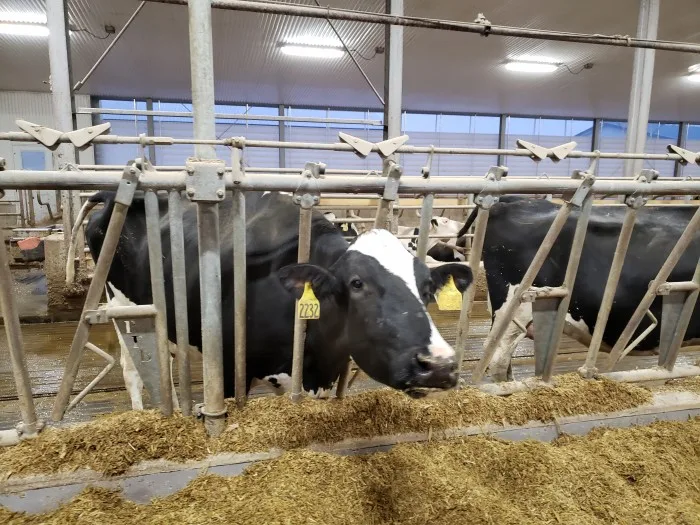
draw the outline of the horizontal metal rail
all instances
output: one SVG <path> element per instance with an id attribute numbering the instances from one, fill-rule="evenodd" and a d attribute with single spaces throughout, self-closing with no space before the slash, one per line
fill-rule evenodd
<path id="1" fill-rule="evenodd" d="M 223 113 L 215 113 L 214 118 L 221 120 L 239 120 L 262 121 L 293 122 L 322 123 L 328 123 L 358 125 L 367 125 L 380 127 L 384 125 L 381 120 L 365 119 L 350 119 L 336 118 L 266 115 L 237 114 Z M 137 116 L 173 117 L 188 118 L 193 118 L 193 113 L 186 111 L 174 111 L 123 109 L 115 109 L 99 108 L 81 107 L 74 113 L 79 114 L 127 115 Z"/>
<path id="2" fill-rule="evenodd" d="M 298 16 L 331 20 L 341 20 L 379 24 L 473 33 L 485 36 L 493 35 L 545 40 L 572 42 L 620 47 L 641 48 L 693 53 L 700 53 L 700 44 L 635 38 L 628 35 L 609 35 L 577 33 L 538 29 L 495 25 L 489 23 L 467 22 L 394 15 L 381 13 L 325 7 L 320 7 L 279 2 L 244 0 L 212 0 L 211 5 L 215 8 L 282 15 Z M 188 5 L 187 0 L 147 0 L 152 2 L 181 5 Z"/>
<path id="3" fill-rule="evenodd" d="M 233 137 L 222 139 L 207 139 L 177 138 L 162 136 L 139 136 L 102 135 L 93 138 L 91 143 L 100 144 L 140 144 L 144 146 L 156 145 L 160 146 L 186 144 L 200 145 L 243 146 L 250 148 L 260 148 L 293 149 L 355 152 L 353 145 L 342 143 L 323 143 L 246 139 L 242 137 Z M 487 155 L 531 157 L 533 153 L 524 148 L 508 149 L 441 147 L 404 145 L 397 148 L 396 153 L 413 154 Z M 582 151 L 574 150 L 569 153 L 566 158 L 591 158 L 627 160 L 634 159 L 670 161 L 684 160 L 680 155 L 673 153 L 650 154 L 646 153 L 625 153 Z M 30 134 L 23 132 L 0 132 L 0 140 L 23 142 L 38 142 Z M 70 137 L 64 134 L 58 138 L 58 142 L 70 142 Z M 375 143 L 370 151 L 375 152 L 381 151 Z M 554 153 L 549 152 L 547 157 L 556 158 Z"/>
<path id="4" fill-rule="evenodd" d="M 398 193 L 421 195 L 431 193 L 464 194 L 485 192 L 496 194 L 520 194 L 564 193 L 577 190 L 578 182 L 573 179 L 522 179 L 491 181 L 475 177 L 437 177 L 429 180 L 418 177 L 407 177 L 400 180 Z M 88 173 L 73 171 L 47 171 L 8 170 L 0 172 L 0 187 L 7 189 L 63 189 L 70 188 L 80 190 L 97 189 L 116 190 L 121 178 L 120 173 L 96 171 Z M 626 180 L 613 180 L 597 179 L 593 184 L 593 193 L 600 194 L 678 195 L 700 195 L 700 180 L 656 181 L 652 183 L 640 183 L 631 178 Z M 255 173 L 247 173 L 243 181 L 234 181 L 230 173 L 224 174 L 224 182 L 227 189 L 240 189 L 246 191 L 275 191 L 294 192 L 298 187 L 300 178 L 296 176 Z M 327 176 L 314 182 L 320 193 L 381 193 L 384 189 L 385 179 L 380 177 L 364 178 L 344 176 Z M 139 186 L 141 190 L 185 190 L 188 176 L 185 170 L 176 172 L 161 172 L 147 171 L 140 177 Z"/>

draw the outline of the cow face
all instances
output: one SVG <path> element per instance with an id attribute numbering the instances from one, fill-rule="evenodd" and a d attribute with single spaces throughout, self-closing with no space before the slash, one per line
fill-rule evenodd
<path id="1" fill-rule="evenodd" d="M 397 238 L 386 230 L 373 230 L 359 236 L 342 257 L 328 270 L 312 265 L 292 265 L 282 269 L 280 275 L 283 285 L 299 295 L 305 281 L 310 281 L 316 295 L 322 303 L 320 320 L 310 322 L 333 327 L 336 344 L 347 350 L 362 370 L 375 380 L 418 397 L 434 389 L 442 390 L 454 387 L 457 381 L 455 351 L 444 340 L 428 315 L 426 306 L 452 275 L 459 291 L 463 293 L 472 281 L 472 271 L 464 265 L 448 264 L 431 270 L 423 263 L 408 253 Z"/>
<path id="2" fill-rule="evenodd" d="M 444 238 L 455 238 L 460 230 L 462 225 L 460 222 L 449 219 L 449 218 L 435 216 L 431 218 L 431 229 L 430 233 L 432 234 L 444 236 Z"/>

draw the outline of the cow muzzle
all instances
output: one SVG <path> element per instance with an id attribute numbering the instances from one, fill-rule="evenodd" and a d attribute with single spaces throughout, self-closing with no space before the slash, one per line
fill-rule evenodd
<path id="1" fill-rule="evenodd" d="M 406 393 L 412 397 L 423 397 L 431 392 L 447 390 L 453 388 L 457 385 L 458 378 L 457 369 L 457 363 L 455 357 L 439 357 L 418 353 L 415 358 L 416 367 L 414 376 L 406 387 Z"/>

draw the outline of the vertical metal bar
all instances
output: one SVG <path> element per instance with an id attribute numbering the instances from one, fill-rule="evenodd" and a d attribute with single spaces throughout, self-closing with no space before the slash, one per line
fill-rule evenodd
<path id="1" fill-rule="evenodd" d="M 681 292 L 677 292 L 681 297 L 685 296 L 680 313 L 672 326 L 673 330 L 669 344 L 664 348 L 659 348 L 659 366 L 663 367 L 670 371 L 674 368 L 677 357 L 697 302 L 698 297 L 700 294 L 700 289 L 695 290 L 687 293 Z M 700 286 L 700 262 L 699 260 L 692 279 L 695 284 Z M 664 319 L 665 312 L 662 310 L 662 331 L 664 328 L 664 322 L 668 323 L 673 321 Z"/>
<path id="2" fill-rule="evenodd" d="M 247 288 L 246 265 L 247 258 L 245 193 L 240 190 L 234 190 L 232 207 L 233 253 L 234 333 L 235 377 L 235 396 L 238 407 L 242 407 L 246 404 L 247 388 L 246 354 L 247 334 Z M 233 148 L 232 163 L 235 179 L 239 181 L 243 174 L 241 152 L 241 148 Z"/>
<path id="3" fill-rule="evenodd" d="M 686 148 L 689 125 L 688 122 L 681 122 L 679 126 L 679 134 L 678 138 L 677 145 L 682 148 Z M 676 161 L 674 168 L 674 177 L 682 177 L 684 172 L 683 165 L 679 162 Z M 685 200 L 690 200 L 690 196 L 685 196 Z"/>
<path id="4" fill-rule="evenodd" d="M 20 223 L 21 227 L 26 227 L 26 223 L 25 200 L 25 190 L 17 190 L 19 205 L 19 209 L 20 207 L 19 213 Z"/>
<path id="5" fill-rule="evenodd" d="M 147 117 L 147 130 L 148 136 L 155 136 L 154 116 L 149 114 Z M 148 149 L 148 154 L 149 160 L 151 164 L 155 165 L 157 164 L 156 153 L 156 148 L 155 144 L 149 144 Z M 146 98 L 146 107 L 148 111 L 153 111 L 153 98 Z"/>
<path id="6" fill-rule="evenodd" d="M 484 354 L 474 370 L 472 378 L 475 383 L 480 382 L 495 352 L 497 344 L 511 321 L 516 310 L 521 303 L 522 295 L 532 284 L 565 224 L 571 212 L 572 206 L 569 202 L 561 206 L 522 280 L 510 301 L 506 304 L 503 316 L 494 323 L 484 344 Z"/>
<path id="7" fill-rule="evenodd" d="M 208 433 L 214 436 L 219 435 L 225 428 L 225 409 L 224 394 L 222 322 L 221 301 L 221 282 L 219 216 L 218 203 L 197 202 L 202 343 L 204 386 L 204 405 L 205 426 Z M 188 2 L 191 78 L 193 107 L 194 133 L 196 139 L 215 139 L 215 113 L 211 0 L 192 0 Z M 196 144 L 195 155 L 200 159 L 216 159 L 216 154 L 214 145 Z"/>
<path id="8" fill-rule="evenodd" d="M 278 130 L 279 141 L 282 142 L 286 141 L 286 123 L 281 120 L 278 123 Z M 278 148 L 278 156 L 279 154 L 278 167 L 281 168 L 286 168 L 286 149 L 282 148 Z M 281 104 L 278 107 L 278 115 L 282 117 L 285 116 L 285 106 Z"/>
<path id="9" fill-rule="evenodd" d="M 12 277 L 3 235 L 0 231 L 0 312 L 3 316 L 10 357 L 15 385 L 18 395 L 23 426 L 23 433 L 30 436 L 36 435 L 39 429 L 39 425 L 32 395 L 31 384 L 25 361 L 24 351 L 21 328 L 18 314 L 12 293 Z"/>
<path id="10" fill-rule="evenodd" d="M 591 151 L 600 150 L 600 145 L 602 129 L 602 119 L 596 118 L 593 122 L 592 134 L 591 141 Z"/>
<path id="11" fill-rule="evenodd" d="M 593 333 L 584 365 L 578 370 L 583 377 L 590 378 L 597 372 L 596 363 L 601 344 L 616 292 L 637 216 L 638 208 L 629 206 L 624 217 L 603 296 L 599 309 Z"/>
<path id="12" fill-rule="evenodd" d="M 47 25 L 49 30 L 50 85 L 52 96 L 52 104 L 55 128 L 63 132 L 68 132 L 75 129 L 74 114 L 74 102 L 71 90 L 71 66 L 69 50 L 68 16 L 66 0 L 46 0 Z M 64 240 L 66 248 L 70 245 L 70 238 L 72 226 L 81 205 L 78 192 L 68 190 L 64 190 L 61 197 L 63 213 Z M 67 164 L 76 164 L 76 153 L 72 143 L 61 143 L 54 153 L 54 167 L 59 170 Z M 83 249 L 83 240 L 81 233 L 77 247 L 79 254 Z"/>
<path id="13" fill-rule="evenodd" d="M 170 361 L 170 356 L 168 344 L 167 317 L 164 283 L 162 242 L 161 237 L 159 204 L 157 194 L 153 191 L 147 191 L 144 198 L 145 202 L 145 208 L 150 274 L 153 303 L 158 313 L 155 318 L 155 324 L 157 351 L 159 362 L 160 395 L 161 411 L 164 415 L 169 416 L 173 414 L 173 404 L 171 384 Z"/>
<path id="14" fill-rule="evenodd" d="M 632 153 L 643 152 L 645 148 L 651 98 L 655 57 L 655 49 L 635 49 L 628 118 L 628 125 L 626 141 L 626 151 Z M 657 38 L 659 15 L 659 0 L 639 0 L 640 4 L 637 31 L 637 38 L 653 40 Z M 625 161 L 625 177 L 631 177 L 642 169 L 644 161 L 639 158 Z"/>
<path id="15" fill-rule="evenodd" d="M 499 121 L 499 128 L 498 149 L 506 149 L 507 133 L 507 128 L 508 116 L 501 113 Z M 497 160 L 497 164 L 500 166 L 506 165 L 505 164 L 507 157 L 503 155 L 498 155 Z"/>
<path id="16" fill-rule="evenodd" d="M 204 405 L 205 425 L 209 434 L 215 436 L 221 433 L 225 427 L 225 417 L 223 358 L 221 295 L 221 281 L 219 221 L 218 204 L 198 202 L 197 207 L 199 250 L 200 291 L 204 392 Z"/>
<path id="17" fill-rule="evenodd" d="M 580 261 L 593 203 L 593 195 L 589 194 L 583 202 L 575 230 L 564 280 L 563 285 L 568 291 L 567 295 L 559 300 L 552 326 L 548 332 L 549 338 L 540 346 L 544 351 L 542 378 L 546 383 L 551 380 L 555 358 L 562 335 Z"/>
<path id="18" fill-rule="evenodd" d="M 184 252 L 184 235 L 182 201 L 180 193 L 172 190 L 169 195 L 169 201 L 168 210 L 170 229 L 171 257 L 173 278 L 174 311 L 176 324 L 176 334 L 178 350 L 177 363 L 178 369 L 180 400 L 180 405 L 183 415 L 188 416 L 192 414 L 191 369 L 189 353 L 189 331 L 187 305 L 187 293 L 186 266 Z"/>
<path id="19" fill-rule="evenodd" d="M 420 221 L 418 242 L 417 245 L 417 255 L 418 259 L 424 262 L 426 258 L 428 249 L 428 243 L 433 209 L 434 195 L 432 194 L 426 194 L 423 198 Z"/>
<path id="20" fill-rule="evenodd" d="M 105 286 L 111 265 L 120 237 L 122 230 L 138 179 L 136 168 L 128 168 L 123 179 L 116 196 L 114 206 L 103 242 L 99 257 L 95 265 L 94 274 L 88 290 L 78 326 L 74 335 L 61 384 L 55 400 L 52 415 L 53 421 L 60 421 L 65 413 L 78 371 L 81 357 L 88 339 L 90 326 L 86 319 L 86 312 L 97 308 Z M 124 191 L 125 195 L 119 190 L 124 190 L 130 188 L 131 192 Z M 126 178 L 127 173 L 131 175 L 130 179 Z"/>
<path id="21" fill-rule="evenodd" d="M 291 400 L 295 402 L 300 400 L 303 387 L 303 373 L 304 351 L 307 323 L 305 319 L 300 319 L 298 309 L 295 304 L 294 336 L 293 347 L 292 382 Z M 300 207 L 298 258 L 298 263 L 308 263 L 310 256 L 311 227 L 312 219 L 312 211 L 310 208 Z"/>
<path id="22" fill-rule="evenodd" d="M 650 284 L 640 303 L 613 348 L 608 359 L 603 368 L 605 372 L 611 371 L 622 355 L 629 341 L 656 297 L 658 287 L 665 282 L 692 241 L 694 236 L 700 227 L 700 208 L 698 208 L 666 260 L 656 277 Z"/>
<path id="23" fill-rule="evenodd" d="M 403 58 L 404 31 L 402 26 L 385 25 L 385 51 L 384 104 L 384 140 L 401 135 L 402 98 Z M 404 0 L 386 0 L 386 10 L 387 14 L 402 16 L 404 12 Z M 393 156 L 394 160 L 398 162 L 397 157 Z"/>
<path id="24" fill-rule="evenodd" d="M 188 2 L 189 22 L 190 50 L 193 120 L 194 138 L 199 139 L 215 139 L 215 106 L 212 33 L 211 0 L 192 0 Z M 200 159 L 216 159 L 215 146 L 206 144 L 195 144 L 195 156 Z"/>
<path id="25" fill-rule="evenodd" d="M 391 214 L 394 200 L 397 198 L 397 192 L 400 179 L 402 172 L 402 168 L 389 159 L 384 159 L 383 177 L 386 179 L 383 197 L 379 201 L 374 226 L 375 229 L 386 229 L 391 231 Z"/>
<path id="26" fill-rule="evenodd" d="M 470 314 L 473 305 L 476 292 L 475 284 L 479 278 L 480 274 L 480 265 L 488 220 L 490 212 L 488 208 L 477 207 L 477 216 L 475 222 L 475 232 L 471 249 L 469 255 L 468 262 L 473 274 L 473 283 L 463 295 L 463 300 L 458 323 L 455 348 L 459 370 L 461 371 L 469 329 Z"/>
<path id="27" fill-rule="evenodd" d="M 34 192 L 30 189 L 26 191 L 27 206 L 28 214 L 28 221 L 29 225 L 33 227 L 36 223 L 35 211 L 34 206 Z"/>
<path id="28" fill-rule="evenodd" d="M 351 360 L 348 360 L 347 364 L 343 368 L 339 376 L 336 391 L 336 396 L 338 399 L 342 399 L 346 396 L 349 386 L 349 382 L 351 367 Z"/>

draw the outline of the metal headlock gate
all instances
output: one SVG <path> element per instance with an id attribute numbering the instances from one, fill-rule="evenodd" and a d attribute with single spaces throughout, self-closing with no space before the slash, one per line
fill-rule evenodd
<path id="1" fill-rule="evenodd" d="M 20 121 L 21 132 L 0 133 L 0 140 L 35 142 L 64 152 L 69 143 L 78 149 L 97 144 L 139 144 L 142 148 L 174 144 L 195 144 L 195 156 L 183 167 L 156 168 L 142 157 L 120 168 L 92 166 L 86 171 L 70 160 L 60 163 L 62 169 L 51 171 L 0 170 L 0 189 L 116 190 L 115 205 L 67 361 L 64 377 L 51 416 L 58 422 L 72 405 L 70 397 L 84 349 L 99 350 L 88 342 L 91 325 L 123 319 L 151 318 L 157 348 L 160 410 L 167 415 L 173 413 L 159 219 L 158 191 L 168 192 L 177 341 L 180 352 L 180 394 L 183 413 L 192 411 L 188 361 L 185 355 L 188 345 L 182 205 L 182 194 L 197 206 L 201 303 L 202 351 L 204 367 L 204 403 L 198 410 L 210 435 L 218 435 L 225 427 L 220 266 L 219 205 L 230 191 L 233 199 L 233 244 L 245 247 L 245 195 L 247 191 L 291 191 L 300 213 L 298 261 L 303 262 L 309 254 L 311 211 L 324 195 L 336 193 L 380 195 L 374 226 L 380 228 L 392 228 L 394 204 L 400 196 L 422 196 L 419 256 L 425 259 L 434 195 L 472 195 L 478 211 L 468 263 L 477 279 L 490 209 L 502 194 L 562 194 L 564 202 L 512 299 L 488 336 L 482 357 L 473 374 L 474 383 L 480 383 L 498 342 L 521 301 L 533 302 L 538 321 L 535 334 L 536 374 L 548 382 L 561 336 L 594 195 L 624 195 L 628 208 L 583 375 L 595 376 L 594 366 L 638 208 L 652 195 L 700 195 L 700 180 L 655 180 L 647 171 L 632 179 L 596 179 L 597 162 L 601 159 L 655 160 L 700 164 L 700 154 L 672 145 L 667 154 L 617 153 L 576 151 L 573 141 L 550 149 L 520 140 L 516 149 L 422 147 L 407 145 L 408 135 L 400 136 L 400 105 L 387 96 L 386 140 L 375 144 L 342 133 L 337 144 L 250 140 L 241 137 L 214 139 L 213 51 L 211 29 L 211 6 L 389 24 L 392 32 L 403 25 L 474 32 L 690 52 L 700 51 L 697 44 L 651 41 L 618 36 L 579 35 L 501 27 L 484 22 L 469 24 L 300 6 L 238 0 L 158 0 L 189 5 L 191 70 L 193 90 L 194 140 L 150 136 L 128 137 L 108 135 L 109 123 L 66 132 Z M 604 369 L 606 374 L 629 349 L 628 342 L 657 294 L 664 296 L 659 367 L 651 371 L 613 372 L 608 375 L 617 379 L 668 378 L 700 374 L 700 367 L 686 367 L 679 371 L 674 365 L 700 288 L 700 270 L 690 282 L 668 283 L 668 277 L 700 226 L 699 207 L 616 344 Z M 117 307 L 99 304 L 129 206 L 137 190 L 144 191 L 153 304 Z M 435 154 L 523 156 L 537 161 L 590 158 L 591 167 L 568 178 L 508 178 L 504 167 L 492 167 L 485 177 L 430 177 L 431 159 Z M 307 163 L 301 173 L 245 169 L 241 160 L 244 147 L 285 148 L 350 152 L 365 157 L 375 152 L 383 160 L 381 177 L 358 177 L 344 169 L 337 176 L 320 163 Z M 6 444 L 36 435 L 42 425 L 36 415 L 24 357 L 19 320 L 11 290 L 11 277 L 5 249 L 0 250 L 0 299 L 23 419 L 17 430 L 0 434 Z M 246 343 L 245 250 L 233 250 L 236 401 L 241 405 L 246 401 Z M 531 285 L 573 209 L 581 210 L 564 280 L 559 287 L 534 289 Z M 296 310 L 291 398 L 301 396 L 305 323 Z M 461 363 L 475 291 L 473 286 L 463 296 L 456 349 Z M 421 177 L 404 177 L 398 154 L 427 154 L 428 162 Z M 233 152 L 231 169 L 215 156 L 214 145 L 229 146 Z M 507 393 L 523 386 L 506 384 L 481 386 L 496 393 Z M 348 369 L 338 380 L 337 395 L 342 398 L 347 388 Z M 99 379 L 99 375 L 78 397 L 83 396 Z M 79 233 L 82 220 L 75 222 Z"/>

